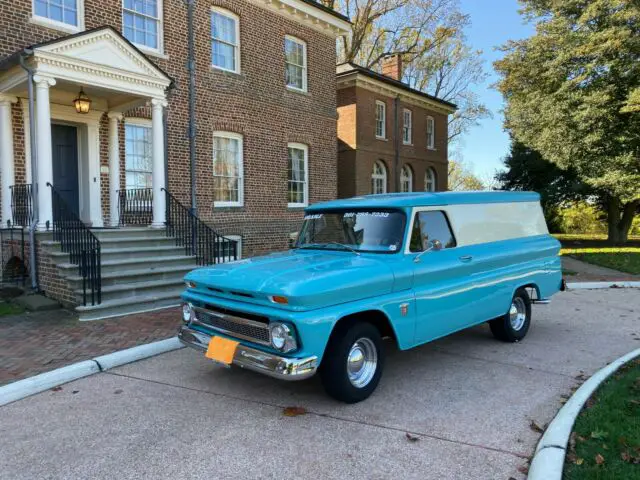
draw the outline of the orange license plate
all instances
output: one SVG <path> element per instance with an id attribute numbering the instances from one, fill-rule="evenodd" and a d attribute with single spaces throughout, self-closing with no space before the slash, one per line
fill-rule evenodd
<path id="1" fill-rule="evenodd" d="M 235 353 L 237 347 L 239 342 L 216 336 L 213 336 L 210 341 L 205 356 L 210 359 L 228 365 L 232 363 Z"/>

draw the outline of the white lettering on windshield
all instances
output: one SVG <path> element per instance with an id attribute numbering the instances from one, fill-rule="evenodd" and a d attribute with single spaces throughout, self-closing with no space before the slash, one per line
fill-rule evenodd
<path id="1" fill-rule="evenodd" d="M 323 217 L 323 214 L 309 214 L 311 215 L 306 215 L 304 218 L 304 220 L 312 220 L 319 219 Z"/>
<path id="2" fill-rule="evenodd" d="M 390 216 L 389 212 L 348 212 L 343 215 L 345 219 L 346 218 L 350 218 L 356 216 L 367 216 L 385 218 Z"/>

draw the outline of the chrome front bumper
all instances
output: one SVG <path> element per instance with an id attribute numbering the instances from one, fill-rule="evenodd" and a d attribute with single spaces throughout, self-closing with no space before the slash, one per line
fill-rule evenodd
<path id="1" fill-rule="evenodd" d="M 287 380 L 302 380 L 313 376 L 317 369 L 317 357 L 313 356 L 302 358 L 289 358 L 267 353 L 244 345 L 238 344 L 232 363 L 240 367 L 245 368 L 277 378 Z M 212 336 L 182 325 L 178 334 L 179 341 L 187 346 L 202 351 L 206 351 L 210 340 Z"/>

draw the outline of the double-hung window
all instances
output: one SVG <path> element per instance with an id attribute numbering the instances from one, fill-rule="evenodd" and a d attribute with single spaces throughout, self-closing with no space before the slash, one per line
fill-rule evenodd
<path id="1" fill-rule="evenodd" d="M 123 12 L 124 36 L 130 41 L 140 47 L 158 51 L 162 51 L 162 29 L 161 25 L 162 9 L 162 0 L 124 0 L 123 7 Z"/>
<path id="2" fill-rule="evenodd" d="M 403 113 L 403 144 L 408 145 L 412 144 L 412 111 L 404 108 Z"/>
<path id="3" fill-rule="evenodd" d="M 243 206 L 243 139 L 241 135 L 229 132 L 214 132 L 213 137 L 213 170 L 214 192 L 214 207 L 235 206 Z"/>
<path id="4" fill-rule="evenodd" d="M 387 171 L 385 165 L 380 161 L 376 161 L 373 166 L 372 177 L 371 175 L 372 183 L 372 194 L 382 194 L 387 192 Z"/>
<path id="5" fill-rule="evenodd" d="M 285 76 L 286 86 L 289 88 L 307 92 L 307 47 L 305 42 L 292 36 L 287 35 L 284 42 L 285 52 Z"/>
<path id="6" fill-rule="evenodd" d="M 288 143 L 288 207 L 300 207 L 308 205 L 308 148 L 306 145 L 294 143 Z"/>
<path id="7" fill-rule="evenodd" d="M 386 104 L 381 101 L 376 101 L 375 120 L 375 134 L 376 138 L 381 139 L 386 139 Z"/>
<path id="8" fill-rule="evenodd" d="M 429 149 L 435 149 L 435 126 L 434 117 L 428 116 L 426 120 L 426 125 L 427 147 Z"/>
<path id="9" fill-rule="evenodd" d="M 150 125 L 135 124 L 125 123 L 125 166 L 126 190 L 134 190 L 152 188 L 152 130 Z"/>
<path id="10" fill-rule="evenodd" d="M 212 66 L 219 69 L 239 73 L 240 69 L 240 46 L 239 19 L 237 16 L 226 10 L 214 7 L 211 13 L 211 31 L 212 53 Z"/>
<path id="11" fill-rule="evenodd" d="M 48 24 L 54 27 L 58 27 L 63 30 L 69 30 L 74 31 L 82 29 L 82 4 L 83 0 L 34 0 L 33 5 L 34 20 Z"/>
<path id="12" fill-rule="evenodd" d="M 401 170 L 400 180 L 400 184 L 401 192 L 413 192 L 413 173 L 409 165 L 404 165 Z"/>

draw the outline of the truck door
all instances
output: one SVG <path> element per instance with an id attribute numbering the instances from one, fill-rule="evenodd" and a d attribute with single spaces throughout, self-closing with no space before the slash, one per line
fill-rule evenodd
<path id="1" fill-rule="evenodd" d="M 465 327 L 473 323 L 475 316 L 473 312 L 476 293 L 472 287 L 471 279 L 472 259 L 468 251 L 470 247 L 456 247 L 456 240 L 445 212 L 437 210 L 415 212 L 413 222 L 412 235 L 409 247 L 409 255 L 414 255 L 414 280 L 413 285 L 416 301 L 416 331 L 415 340 L 417 344 L 429 341 Z"/>

